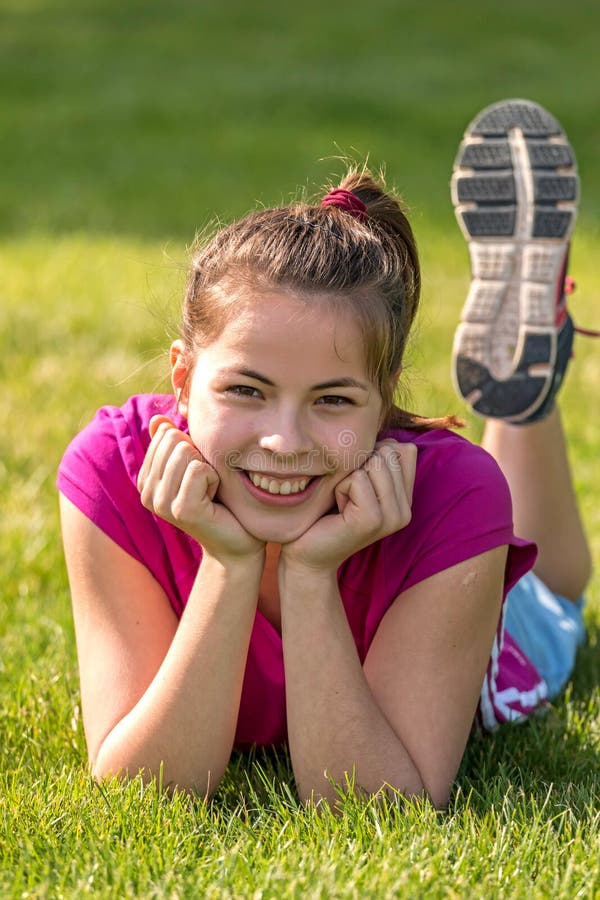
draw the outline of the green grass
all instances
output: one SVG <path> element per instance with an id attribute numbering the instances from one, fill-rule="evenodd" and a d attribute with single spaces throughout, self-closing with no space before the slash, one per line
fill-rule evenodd
<path id="1" fill-rule="evenodd" d="M 571 687 L 546 717 L 470 742 L 447 814 L 426 806 L 344 800 L 338 818 L 299 807 L 286 756 L 235 757 L 212 804 L 180 795 L 171 798 L 141 784 L 96 786 L 87 774 L 67 580 L 61 553 L 54 475 L 65 444 L 102 403 L 120 403 L 132 392 L 167 387 L 165 348 L 176 330 L 188 241 L 210 217 L 238 214 L 254 203 L 284 200 L 299 186 L 321 181 L 340 166 L 328 157 L 352 149 L 382 163 L 410 201 L 424 264 L 424 306 L 408 359 L 407 382 L 414 408 L 427 413 L 463 412 L 449 385 L 448 360 L 452 331 L 468 283 L 467 256 L 447 201 L 448 169 L 464 126 L 484 103 L 506 96 L 529 96 L 549 106 L 565 124 L 578 152 L 583 183 L 582 223 L 573 247 L 573 270 L 580 286 L 572 304 L 579 322 L 599 327 L 600 123 L 597 114 L 596 34 L 600 16 L 595 3 L 448 2 L 301 3 L 293 14 L 274 0 L 230 3 L 0 0 L 0 380 L 0 557 L 3 571 L 0 628 L 0 897 L 363 897 L 600 897 L 600 578 L 595 574 L 589 592 L 589 644 L 582 650 Z M 576 484 L 596 561 L 600 553 L 600 485 L 597 462 L 600 439 L 600 347 L 580 338 L 563 399 Z M 466 434 L 477 440 L 481 424 L 471 419 Z"/>

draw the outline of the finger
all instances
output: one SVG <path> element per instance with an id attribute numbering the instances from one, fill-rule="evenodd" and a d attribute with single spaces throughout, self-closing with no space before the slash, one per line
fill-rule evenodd
<path id="1" fill-rule="evenodd" d="M 397 513 L 399 508 L 407 505 L 402 478 L 398 473 L 390 471 L 388 454 L 385 449 L 377 448 L 371 455 L 363 467 L 369 478 L 386 520 L 393 518 Z"/>
<path id="2" fill-rule="evenodd" d="M 409 467 L 409 453 L 406 454 L 406 460 L 403 464 L 402 448 L 387 444 L 378 447 L 372 456 L 365 465 L 365 469 L 370 478 L 381 507 L 385 523 L 384 527 L 386 531 L 396 530 L 407 525 L 411 517 L 411 504 L 405 481 L 404 466 Z"/>
<path id="3" fill-rule="evenodd" d="M 201 463 L 197 451 L 187 442 L 179 440 L 172 448 L 164 463 L 160 478 L 155 477 L 159 462 L 155 460 L 154 478 L 149 479 L 146 494 L 141 495 L 144 501 L 149 494 L 150 501 L 155 512 L 165 518 L 170 518 L 174 514 L 174 503 L 179 493 L 187 470 L 195 463 Z"/>
<path id="4" fill-rule="evenodd" d="M 417 460 L 417 446 L 412 443 L 400 443 L 390 438 L 376 444 L 376 449 L 381 452 L 394 479 L 395 490 L 403 490 L 407 497 L 410 505 L 412 501 Z M 401 474 L 401 480 L 395 476 Z"/>
<path id="5" fill-rule="evenodd" d="M 149 430 L 150 436 L 152 439 L 155 435 L 159 426 L 163 423 L 171 427 L 176 428 L 175 423 L 169 417 L 162 415 L 155 415 L 151 417 L 149 424 Z"/>
<path id="6" fill-rule="evenodd" d="M 380 503 L 369 475 L 363 467 L 352 472 L 336 486 L 335 495 L 338 508 L 344 519 L 350 526 L 360 521 L 363 528 L 369 531 L 376 530 L 381 526 L 383 515 Z"/>
<path id="7" fill-rule="evenodd" d="M 188 435 L 177 429 L 170 420 L 165 417 L 159 417 L 163 420 L 156 423 L 153 437 L 147 451 L 138 476 L 138 490 L 142 490 L 143 486 L 151 479 L 155 482 L 160 480 L 169 457 L 173 450 L 179 443 L 183 443 L 195 449 Z"/>
<path id="8" fill-rule="evenodd" d="M 220 481 L 220 477 L 216 470 L 202 455 L 193 444 L 191 444 L 193 455 L 188 463 L 183 476 L 181 484 L 181 489 L 186 488 L 188 481 L 194 479 L 199 475 L 206 479 L 206 493 L 210 501 L 214 500 Z"/>
<path id="9" fill-rule="evenodd" d="M 173 511 L 184 521 L 202 518 L 214 518 L 216 511 L 213 502 L 220 480 L 218 474 L 214 468 L 207 463 L 195 458 L 189 462 L 184 471 L 176 498 L 173 503 Z"/>
<path id="10" fill-rule="evenodd" d="M 138 490 L 141 490 L 143 485 L 146 481 L 152 468 L 154 458 L 162 436 L 166 431 L 168 427 L 176 427 L 168 417 L 156 415 L 151 418 L 149 424 L 149 432 L 151 440 L 138 474 L 137 482 Z M 159 432 L 159 426 L 163 425 L 162 431 Z"/>

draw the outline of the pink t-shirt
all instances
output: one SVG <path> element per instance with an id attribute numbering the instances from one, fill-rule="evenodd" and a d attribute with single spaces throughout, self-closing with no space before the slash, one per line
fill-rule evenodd
<path id="1" fill-rule="evenodd" d="M 340 593 L 360 659 L 364 659 L 381 620 L 395 598 L 412 585 L 463 560 L 503 544 L 510 545 L 505 576 L 505 592 L 534 564 L 535 546 L 513 536 L 511 499 L 505 479 L 491 455 L 458 435 L 445 430 L 419 431 L 385 431 L 400 442 L 413 442 L 418 449 L 411 522 L 406 527 L 351 556 L 337 571 Z M 171 395 L 139 395 L 130 398 L 122 407 L 102 407 L 88 426 L 71 442 L 60 465 L 57 483 L 61 492 L 126 552 L 146 566 L 164 590 L 177 616 L 182 614 L 203 554 L 200 545 L 185 533 L 143 508 L 135 483 L 150 440 L 148 422 L 154 414 L 168 414 L 183 431 L 187 423 L 178 414 Z M 257 611 L 250 642 L 236 733 L 236 746 L 280 744 L 286 741 L 285 681 L 281 637 L 268 620 Z M 483 688 L 479 713 L 485 728 L 529 713 L 544 700 L 545 686 L 538 673 L 508 636 L 503 636 L 501 622 Z"/>

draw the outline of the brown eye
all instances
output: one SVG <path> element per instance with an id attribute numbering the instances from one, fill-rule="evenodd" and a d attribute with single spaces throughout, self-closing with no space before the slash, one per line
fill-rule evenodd
<path id="1" fill-rule="evenodd" d="M 320 397 L 317 402 L 324 405 L 332 406 L 336 406 L 353 405 L 353 401 L 351 399 L 337 395 L 325 395 Z"/>
<path id="2" fill-rule="evenodd" d="M 257 389 L 247 385 L 234 385 L 226 389 L 226 392 L 235 396 L 253 398 L 261 398 L 262 396 L 261 392 Z"/>

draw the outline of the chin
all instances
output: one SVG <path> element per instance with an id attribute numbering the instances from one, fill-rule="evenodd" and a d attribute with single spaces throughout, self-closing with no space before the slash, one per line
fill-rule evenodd
<path id="1" fill-rule="evenodd" d="M 243 517 L 239 515 L 238 520 L 248 533 L 257 539 L 266 543 L 287 544 L 297 539 L 312 527 L 322 516 L 317 515 L 293 521 L 277 520 L 268 521 L 266 516 L 262 521 L 258 518 L 253 516 Z"/>
<path id="2" fill-rule="evenodd" d="M 246 503 L 240 502 L 239 497 L 219 497 L 220 501 L 228 508 L 247 532 L 258 540 L 266 543 L 287 544 L 297 539 L 307 531 L 319 520 L 330 512 L 334 511 L 335 501 L 333 496 L 325 495 L 307 504 L 303 509 L 297 506 L 293 508 L 273 510 L 250 509 Z"/>
<path id="3" fill-rule="evenodd" d="M 288 528 L 269 525 L 255 525 L 254 527 L 249 523 L 246 529 L 253 537 L 265 543 L 286 544 L 291 542 L 297 539 L 309 529 L 314 522 L 293 528 Z"/>

